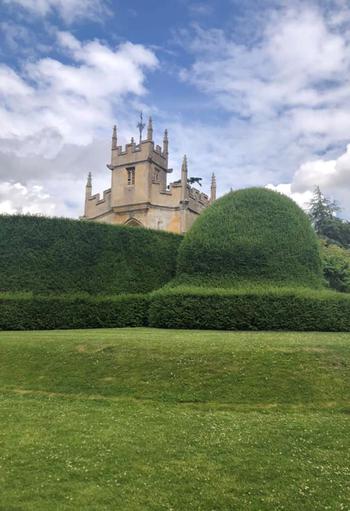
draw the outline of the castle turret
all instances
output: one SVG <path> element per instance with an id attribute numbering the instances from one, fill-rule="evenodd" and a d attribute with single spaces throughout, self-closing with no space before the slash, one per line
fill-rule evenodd
<path id="1" fill-rule="evenodd" d="M 147 129 L 147 140 L 149 141 L 153 141 L 153 128 L 152 117 L 149 117 Z"/>
<path id="2" fill-rule="evenodd" d="M 169 149 L 168 132 L 166 128 L 164 132 L 163 143 L 163 154 L 167 161 L 168 161 Z"/>
<path id="3" fill-rule="evenodd" d="M 91 199 L 92 193 L 92 176 L 90 171 L 88 174 L 88 176 L 86 185 L 85 196 L 85 204 L 84 215 L 87 216 L 88 210 L 88 201 L 90 197 Z"/>
<path id="4" fill-rule="evenodd" d="M 212 202 L 216 200 L 216 193 L 217 193 L 216 178 L 214 172 L 212 175 L 211 182 L 211 190 L 210 201 Z"/>

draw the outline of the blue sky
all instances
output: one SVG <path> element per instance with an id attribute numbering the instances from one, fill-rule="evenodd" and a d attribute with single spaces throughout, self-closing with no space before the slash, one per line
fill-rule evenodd
<path id="1" fill-rule="evenodd" d="M 217 173 L 219 193 L 246 186 L 270 186 L 291 196 L 301 204 L 307 202 L 315 185 L 343 204 L 345 216 L 350 214 L 350 114 L 350 10 L 345 0 L 312 1 L 256 0 L 147 0 L 0 0 L 0 212 L 24 211 L 78 217 L 82 210 L 85 179 L 88 171 L 92 171 L 94 192 L 109 187 L 110 175 L 107 169 L 112 125 L 117 122 L 122 143 L 137 135 L 136 126 L 140 110 L 153 117 L 156 139 L 161 139 L 164 128 L 169 129 L 171 161 L 174 180 L 178 177 L 183 153 L 188 154 L 191 175 L 202 176 L 204 189 L 208 190 L 211 172 Z"/>

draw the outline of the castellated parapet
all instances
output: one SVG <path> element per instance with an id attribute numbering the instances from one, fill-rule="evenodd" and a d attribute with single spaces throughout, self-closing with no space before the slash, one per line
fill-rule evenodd
<path id="1" fill-rule="evenodd" d="M 102 197 L 98 194 L 92 195 L 92 181 L 90 172 L 86 186 L 84 219 L 115 224 L 123 224 L 164 230 L 177 233 L 185 233 L 191 226 L 200 213 L 216 198 L 216 184 L 215 177 L 212 178 L 211 197 L 189 185 L 187 162 L 187 157 L 182 161 L 181 180 L 167 184 L 167 175 L 173 172 L 168 167 L 168 151 L 169 145 L 167 129 L 164 131 L 163 146 L 154 144 L 152 118 L 148 122 L 146 139 L 142 139 L 142 118 L 140 125 L 140 138 L 137 144 L 134 139 L 124 147 L 118 145 L 116 125 L 113 129 L 111 155 L 111 163 L 107 165 L 111 172 L 111 188 L 104 191 Z"/>

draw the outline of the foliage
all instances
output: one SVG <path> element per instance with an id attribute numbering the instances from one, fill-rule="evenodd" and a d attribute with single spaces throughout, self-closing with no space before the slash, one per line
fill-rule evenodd
<path id="1" fill-rule="evenodd" d="M 148 299 L 147 295 L 122 295 L 109 297 L 105 296 L 74 295 L 42 296 L 27 294 L 6 294 L 0 295 L 0 330 L 19 330 L 85 328 L 138 326 L 145 325 L 147 321 Z"/>
<path id="2" fill-rule="evenodd" d="M 322 272 L 317 238 L 306 214 L 290 199 L 276 192 L 266 189 L 252 188 L 231 192 L 218 200 L 206 210 L 202 214 L 185 237 L 179 248 L 177 282 L 188 282 L 198 284 L 198 280 L 202 280 L 202 285 L 209 285 L 216 280 L 226 281 L 227 285 L 236 286 L 242 281 L 261 282 L 268 282 L 280 285 L 322 287 Z"/>
<path id="3" fill-rule="evenodd" d="M 341 210 L 336 201 L 332 201 L 324 196 L 319 187 L 317 186 L 314 191 L 313 197 L 309 204 L 309 216 L 317 234 L 329 243 L 337 244 L 345 248 L 350 248 L 350 223 L 337 217 L 336 214 Z"/>
<path id="4" fill-rule="evenodd" d="M 182 238 L 173 234 L 143 229 L 56 218 L 52 219 L 32 216 L 0 216 L 0 291 L 30 291 L 37 294 L 58 293 L 75 293 L 86 292 L 92 294 L 113 294 L 146 292 L 160 287 L 174 275 L 174 271 L 178 246 Z"/>
<path id="5" fill-rule="evenodd" d="M 150 305 L 149 324 L 154 327 L 171 328 L 238 330 L 276 330 L 309 331 L 315 330 L 324 331 L 350 331 L 350 295 L 340 294 L 331 291 L 279 288 L 236 289 L 184 288 L 178 287 L 173 289 L 164 289 L 153 293 Z"/>
<path id="6" fill-rule="evenodd" d="M 343 292 L 350 293 L 350 250 L 345 249 L 336 245 L 323 243 L 321 252 L 322 258 L 324 275 L 330 287 L 338 291 Z"/>
<path id="7" fill-rule="evenodd" d="M 320 186 L 316 186 L 314 190 L 313 196 L 309 204 L 309 216 L 313 225 L 315 229 L 318 234 L 322 234 L 323 228 L 326 223 L 333 219 L 336 214 L 339 210 L 339 206 L 336 202 L 331 200 L 324 196 L 319 187 Z"/>
<path id="8" fill-rule="evenodd" d="M 324 224 L 322 230 L 322 234 L 320 234 L 321 239 L 324 239 L 327 243 L 336 244 L 344 248 L 350 249 L 350 222 L 335 217 Z"/>
<path id="9" fill-rule="evenodd" d="M 350 338 L 349 334 L 166 331 L 146 329 L 95 330 L 2 333 L 0 347 L 1 427 L 1 477 L 0 510 L 42 511 L 169 510 L 269 511 L 274 510 L 303 511 L 347 509 L 349 501 L 349 464 Z"/>

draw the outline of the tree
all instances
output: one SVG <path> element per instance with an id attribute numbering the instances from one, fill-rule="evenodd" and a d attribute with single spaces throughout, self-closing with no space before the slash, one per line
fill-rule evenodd
<path id="1" fill-rule="evenodd" d="M 336 213 L 340 211 L 340 209 L 336 201 L 332 201 L 323 195 L 318 185 L 314 190 L 313 198 L 311 200 L 309 204 L 309 216 L 314 227 L 318 235 L 325 235 L 325 229 L 336 217 Z"/>
<path id="2" fill-rule="evenodd" d="M 333 243 L 341 247 L 348 249 L 350 248 L 350 222 L 334 217 L 323 225 L 323 233 L 322 237 L 330 243 Z"/>
<path id="3" fill-rule="evenodd" d="M 350 222 L 339 219 L 336 215 L 341 209 L 336 201 L 332 201 L 323 195 L 319 187 L 317 186 L 314 191 L 313 197 L 309 204 L 309 216 L 317 234 L 328 243 L 335 244 L 344 248 L 350 248 Z"/>
<path id="4" fill-rule="evenodd" d="M 324 276 L 330 287 L 341 292 L 350 292 L 350 251 L 333 244 L 328 244 L 324 241 L 321 241 L 321 252 Z"/>

